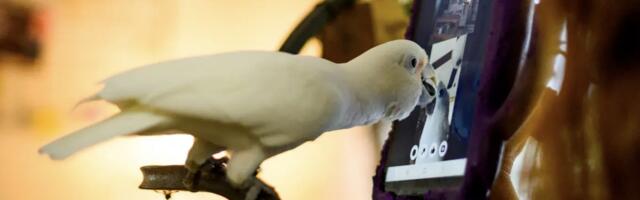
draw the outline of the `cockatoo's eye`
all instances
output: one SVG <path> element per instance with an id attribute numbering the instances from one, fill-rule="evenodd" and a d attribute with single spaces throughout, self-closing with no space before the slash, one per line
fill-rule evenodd
<path id="1" fill-rule="evenodd" d="M 412 67 L 415 68 L 417 63 L 417 59 L 415 58 L 411 58 L 411 61 L 410 62 Z"/>
<path id="2" fill-rule="evenodd" d="M 408 56 L 405 60 L 405 66 L 406 70 L 411 71 L 409 72 L 414 73 L 416 69 L 418 62 L 417 58 L 413 56 Z"/>

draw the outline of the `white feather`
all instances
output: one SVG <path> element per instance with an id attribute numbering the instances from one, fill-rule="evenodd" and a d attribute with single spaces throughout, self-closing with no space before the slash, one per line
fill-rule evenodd
<path id="1" fill-rule="evenodd" d="M 76 152 L 82 149 L 117 136 L 133 134 L 147 130 L 168 121 L 165 117 L 149 112 L 130 111 L 126 111 L 117 114 L 103 121 L 88 127 L 81 129 L 56 140 L 39 149 L 40 154 L 48 154 L 52 159 L 57 160 L 63 159 Z"/>

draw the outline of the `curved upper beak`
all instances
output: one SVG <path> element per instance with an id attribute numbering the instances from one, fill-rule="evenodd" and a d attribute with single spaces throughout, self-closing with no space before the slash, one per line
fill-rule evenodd
<path id="1" fill-rule="evenodd" d="M 422 73 L 425 67 L 426 62 L 427 64 L 427 59 L 420 59 L 417 66 L 418 66 L 416 70 L 416 74 L 420 80 L 422 77 Z"/>
<path id="2" fill-rule="evenodd" d="M 436 83 L 435 72 L 428 62 L 428 59 L 422 59 L 418 62 L 420 63 L 418 70 L 421 82 L 423 83 L 422 93 L 420 97 L 419 102 L 418 104 L 423 108 L 434 99 L 435 95 L 436 95 L 435 86 Z"/>
<path id="3" fill-rule="evenodd" d="M 432 86 L 432 82 L 428 81 L 424 81 L 423 84 L 422 92 L 418 101 L 418 105 L 422 108 L 424 108 L 428 103 L 432 102 L 436 95 L 436 87 L 435 89 L 433 84 Z"/>

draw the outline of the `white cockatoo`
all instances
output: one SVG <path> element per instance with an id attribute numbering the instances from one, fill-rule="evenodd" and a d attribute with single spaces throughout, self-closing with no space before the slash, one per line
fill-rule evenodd
<path id="1" fill-rule="evenodd" d="M 105 80 L 103 89 L 85 101 L 104 100 L 118 106 L 122 111 L 105 120 L 62 137 L 41 148 L 39 152 L 47 154 L 53 159 L 63 159 L 82 149 L 117 136 L 128 135 L 154 135 L 178 133 L 187 133 L 194 136 L 194 143 L 188 154 L 186 164 L 189 174 L 185 180 L 185 186 L 192 186 L 194 180 L 189 180 L 213 154 L 225 150 L 231 155 L 225 171 L 231 185 L 240 188 L 253 186 L 249 179 L 264 160 L 317 138 L 324 132 L 370 124 L 382 120 L 394 120 L 406 118 L 416 105 L 422 92 L 421 72 L 428 60 L 426 52 L 415 43 L 407 40 L 395 40 L 375 47 L 346 63 L 337 64 L 321 58 L 276 52 L 244 51 L 189 58 L 148 65 L 125 72 Z"/>

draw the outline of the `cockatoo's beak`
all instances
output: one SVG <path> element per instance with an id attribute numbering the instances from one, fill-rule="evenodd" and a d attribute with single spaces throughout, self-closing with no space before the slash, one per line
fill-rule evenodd
<path id="1" fill-rule="evenodd" d="M 419 80 L 422 80 L 422 72 L 424 69 L 425 65 L 427 62 L 427 60 L 425 59 L 420 59 L 418 62 L 416 73 L 416 76 L 417 74 Z"/>
<path id="2" fill-rule="evenodd" d="M 428 58 L 426 59 L 422 59 L 418 62 L 419 64 L 417 70 L 417 75 L 419 79 L 423 82 L 422 94 L 420 96 L 418 104 L 421 108 L 425 108 L 428 103 L 432 102 L 435 97 L 436 92 L 434 87 L 436 82 L 433 70 L 429 69 L 425 70 L 427 66 L 428 62 Z"/>

